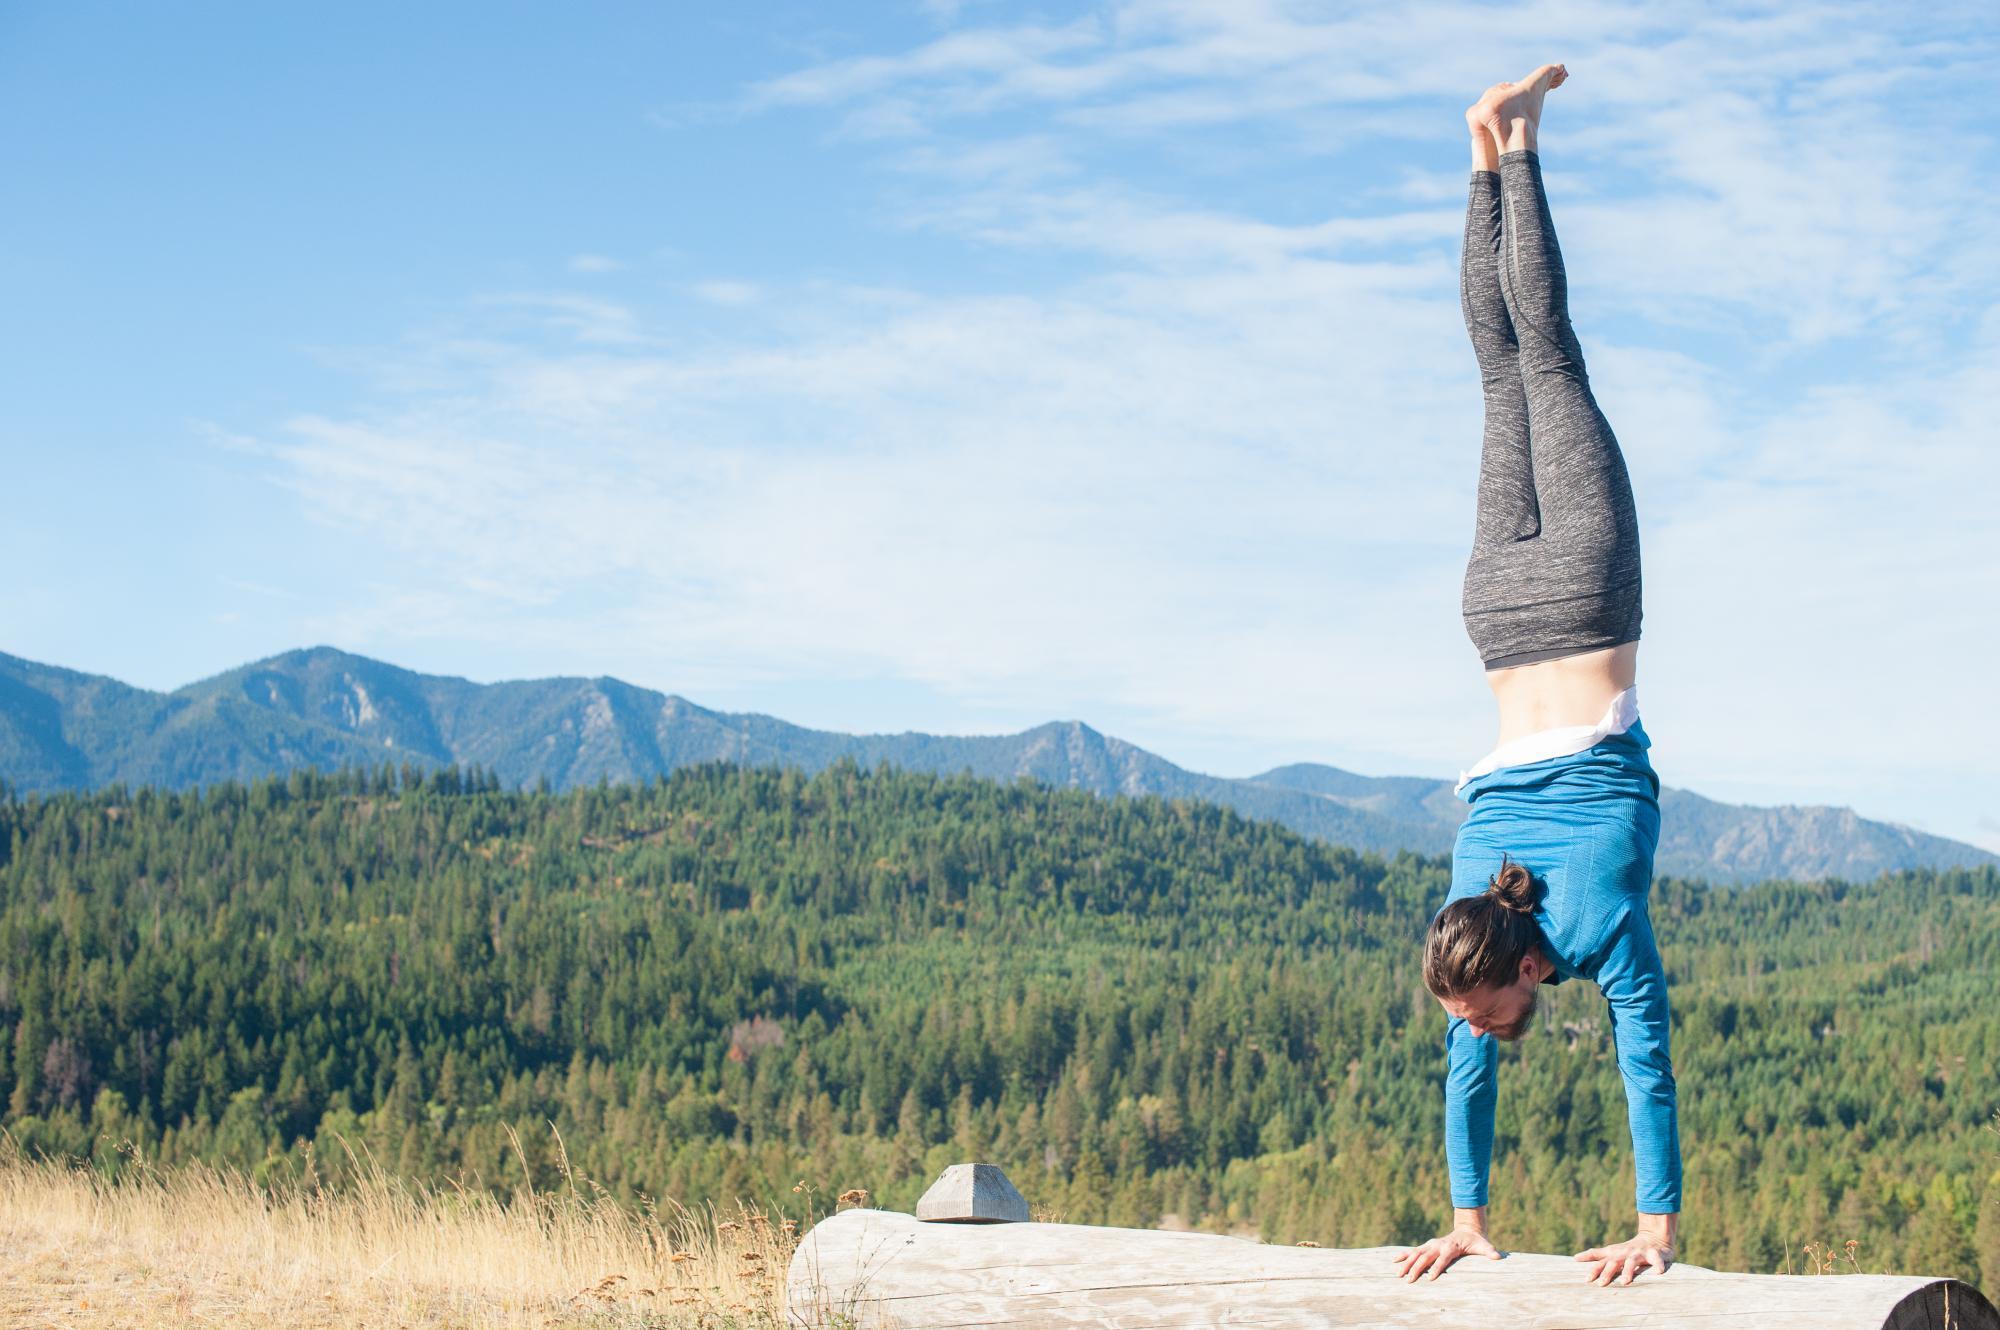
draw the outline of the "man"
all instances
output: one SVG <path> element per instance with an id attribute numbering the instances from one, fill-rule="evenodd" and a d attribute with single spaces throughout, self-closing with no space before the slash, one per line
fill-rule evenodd
<path id="1" fill-rule="evenodd" d="M 1666 986 L 1646 907 L 1659 828 L 1658 792 L 1634 691 L 1641 608 L 1637 524 L 1628 475 L 1616 440 L 1592 396 L 1567 310 L 1566 280 L 1542 184 L 1537 134 L 1543 96 L 1568 78 L 1562 65 L 1545 65 L 1523 82 L 1495 85 L 1467 113 L 1474 155 L 1462 276 L 1462 304 L 1483 380 L 1485 419 L 1475 541 L 1464 584 L 1463 615 L 1500 710 L 1497 746 L 1458 785 L 1472 809 L 1455 843 L 1452 887 L 1426 938 L 1425 982 L 1449 1016 L 1446 1139 L 1454 1206 L 1454 1230 L 1394 1257 L 1405 1281 L 1437 1277 L 1464 1255 L 1500 1258 L 1485 1232 L 1498 1039 L 1516 1040 L 1528 1029 L 1541 983 L 1594 980 L 1609 1000 L 1637 1166 L 1637 1231 L 1632 1238 L 1576 1254 L 1593 1284 L 1629 1283 L 1648 1266 L 1664 1274 L 1675 1258 L 1681 1175 Z"/>

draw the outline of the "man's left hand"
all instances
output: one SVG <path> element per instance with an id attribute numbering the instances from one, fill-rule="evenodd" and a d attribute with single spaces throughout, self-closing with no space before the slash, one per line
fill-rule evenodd
<path id="1" fill-rule="evenodd" d="M 1586 1282 L 1606 1286 L 1616 1283 L 1629 1286 L 1637 1274 L 1650 1265 L 1663 1275 L 1677 1257 L 1673 1245 L 1656 1236 L 1643 1233 L 1623 1242 L 1577 1253 L 1574 1260 L 1592 1263 Z"/>

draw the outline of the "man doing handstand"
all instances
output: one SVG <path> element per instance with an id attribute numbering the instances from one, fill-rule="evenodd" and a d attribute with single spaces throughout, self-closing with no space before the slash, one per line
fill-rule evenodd
<path id="1" fill-rule="evenodd" d="M 1649 762 L 1634 689 L 1641 610 L 1639 540 L 1630 482 L 1617 441 L 1592 395 L 1567 308 L 1566 278 L 1542 183 L 1537 131 L 1544 95 L 1568 78 L 1562 65 L 1545 65 L 1523 82 L 1495 85 L 1467 113 L 1474 155 L 1461 274 L 1462 307 L 1481 373 L 1485 411 L 1474 545 L 1463 585 L 1463 618 L 1500 709 L 1496 749 L 1462 777 L 1457 792 L 1472 805 L 1455 843 L 1451 887 L 1425 938 L 1424 983 L 1447 1012 L 1446 1142 L 1455 1220 L 1453 1231 L 1394 1257 L 1403 1279 L 1435 1278 L 1464 1255 L 1500 1256 L 1485 1232 L 1496 1093 L 1497 1039 L 1518 1040 L 1532 1020 L 1539 986 L 1578 978 L 1595 982 L 1607 998 L 1636 1161 L 1637 1234 L 1578 1254 L 1592 1283 L 1629 1282 L 1648 1265 L 1664 1273 L 1675 1258 L 1681 1174 L 1666 981 L 1646 909 L 1659 830 L 1658 781 Z"/>

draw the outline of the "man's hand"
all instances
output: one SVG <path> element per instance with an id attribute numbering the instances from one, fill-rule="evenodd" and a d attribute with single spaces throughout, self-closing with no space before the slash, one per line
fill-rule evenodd
<path id="1" fill-rule="evenodd" d="M 1482 1233 L 1461 1226 L 1448 1234 L 1397 1254 L 1393 1257 L 1398 1267 L 1397 1275 L 1407 1283 L 1414 1283 L 1428 1271 L 1430 1280 L 1434 1280 L 1462 1256 L 1477 1255 L 1500 1260 L 1500 1253 Z"/>
<path id="2" fill-rule="evenodd" d="M 1576 1254 L 1575 1261 L 1593 1263 L 1586 1282 L 1608 1287 L 1615 1282 L 1622 1285 L 1630 1285 L 1635 1276 L 1650 1265 L 1663 1275 L 1677 1257 L 1672 1243 L 1656 1234 L 1642 1232 L 1631 1239 L 1617 1244 L 1592 1249 Z"/>

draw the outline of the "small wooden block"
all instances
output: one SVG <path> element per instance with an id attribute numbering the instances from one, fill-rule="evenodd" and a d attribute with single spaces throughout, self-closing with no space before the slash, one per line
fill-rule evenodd
<path id="1" fill-rule="evenodd" d="M 916 1209 L 916 1217 L 922 1221 L 985 1223 L 1030 1222 L 1028 1203 L 996 1164 L 967 1162 L 948 1166 L 921 1198 Z"/>

